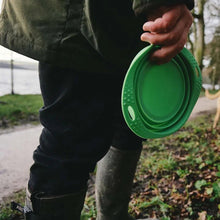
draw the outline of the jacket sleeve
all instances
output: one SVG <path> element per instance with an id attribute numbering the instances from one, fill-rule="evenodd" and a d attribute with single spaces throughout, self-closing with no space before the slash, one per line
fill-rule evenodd
<path id="1" fill-rule="evenodd" d="M 133 0 L 133 9 L 136 15 L 139 16 L 145 16 L 146 18 L 146 15 L 150 10 L 155 9 L 160 6 L 162 5 L 166 5 L 168 6 L 178 4 L 185 3 L 189 10 L 193 9 L 194 7 L 194 0 Z"/>

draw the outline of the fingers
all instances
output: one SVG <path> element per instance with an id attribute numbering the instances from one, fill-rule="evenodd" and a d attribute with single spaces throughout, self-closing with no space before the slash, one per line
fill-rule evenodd
<path id="1" fill-rule="evenodd" d="M 156 19 L 153 21 L 146 22 L 143 26 L 143 30 L 145 31 L 154 32 L 163 33 L 167 32 L 172 29 L 180 18 L 181 12 L 180 14 L 181 8 L 180 6 L 176 7 L 168 8 L 171 10 L 169 10 L 162 15 L 163 16 Z"/>
<path id="2" fill-rule="evenodd" d="M 141 40 L 144 41 L 148 42 L 152 44 L 159 45 L 168 45 L 177 42 L 181 38 L 183 34 L 182 31 L 186 29 L 188 24 L 186 24 L 183 20 L 179 20 L 181 21 L 169 32 L 161 33 L 150 32 L 152 33 L 146 32 L 141 35 Z"/>
<path id="3" fill-rule="evenodd" d="M 168 62 L 176 55 L 182 50 L 186 42 L 186 38 L 188 37 L 184 37 L 180 39 L 174 44 L 167 45 L 160 47 L 162 48 L 157 50 L 153 53 L 152 53 L 150 58 L 151 60 L 152 61 L 158 64 L 162 64 Z M 188 35 L 187 34 L 186 32 L 182 34 L 184 34 L 184 35 Z"/>
<path id="4" fill-rule="evenodd" d="M 144 31 L 149 31 L 141 34 L 141 40 L 144 41 L 149 42 L 156 45 L 161 45 L 162 47 L 161 49 L 154 52 L 151 57 L 156 63 L 161 64 L 167 62 L 178 53 L 182 50 L 187 40 L 189 30 L 192 23 L 192 16 L 190 12 L 185 5 L 180 5 L 170 9 L 161 16 L 163 17 L 158 18 L 154 21 L 146 22 L 143 26 Z"/>

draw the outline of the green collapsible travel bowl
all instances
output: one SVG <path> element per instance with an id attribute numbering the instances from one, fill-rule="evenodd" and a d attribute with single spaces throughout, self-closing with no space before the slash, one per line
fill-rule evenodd
<path id="1" fill-rule="evenodd" d="M 188 119 L 199 96 L 201 88 L 201 73 L 197 63 L 191 53 L 185 48 L 169 62 L 165 64 L 159 65 L 153 63 L 148 59 L 151 53 L 159 47 L 150 45 L 139 52 L 133 60 L 126 74 L 122 90 L 122 110 L 124 118 L 128 126 L 134 133 L 143 138 L 157 138 L 167 136 L 175 132 L 181 128 Z"/>
<path id="2" fill-rule="evenodd" d="M 184 90 L 185 89 L 184 99 L 180 99 L 182 100 L 182 105 L 177 106 L 177 109 L 175 110 L 179 109 L 176 113 L 168 122 L 164 123 L 157 123 L 151 124 L 151 127 L 154 128 L 158 128 L 160 130 L 164 128 L 167 128 L 176 123 L 182 116 L 185 111 L 186 107 L 187 107 L 190 95 L 190 80 L 188 74 L 183 74 L 184 76 L 185 86 Z M 178 66 L 179 66 L 178 63 L 181 64 L 181 68 L 183 69 L 183 72 L 187 72 L 187 70 L 184 65 L 182 59 L 179 59 L 179 56 L 176 56 L 175 59 L 173 59 L 174 64 Z M 179 70 L 182 72 L 182 71 L 180 68 Z M 177 62 L 174 61 L 176 60 Z"/>

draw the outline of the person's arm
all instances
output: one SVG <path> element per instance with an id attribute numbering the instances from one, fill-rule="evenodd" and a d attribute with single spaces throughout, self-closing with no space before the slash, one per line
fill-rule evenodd
<path id="1" fill-rule="evenodd" d="M 144 23 L 143 28 L 144 32 L 141 36 L 141 40 L 151 43 L 151 44 L 160 45 L 162 48 L 154 52 L 151 57 L 152 60 L 159 64 L 165 63 L 169 61 L 173 57 L 182 50 L 187 40 L 189 30 L 193 20 L 193 18 L 189 10 L 194 6 L 193 1 L 189 0 L 183 1 L 167 1 L 163 5 L 158 3 L 165 2 L 165 1 L 149 0 L 137 0 L 133 2 L 133 6 L 138 2 L 143 4 L 142 9 L 138 7 L 138 11 L 134 11 L 137 15 L 146 16 L 146 23 Z M 167 2 L 170 4 L 173 2 L 174 5 L 169 6 Z M 186 2 L 180 4 L 179 2 Z M 178 4 L 174 3 L 178 2 Z"/>
<path id="2" fill-rule="evenodd" d="M 158 9 L 161 5 L 166 6 L 172 6 L 180 4 L 185 4 L 189 10 L 192 10 L 194 7 L 194 0 L 132 0 L 133 4 L 132 6 L 134 11 L 137 16 L 144 16 L 153 10 L 154 10 Z"/>

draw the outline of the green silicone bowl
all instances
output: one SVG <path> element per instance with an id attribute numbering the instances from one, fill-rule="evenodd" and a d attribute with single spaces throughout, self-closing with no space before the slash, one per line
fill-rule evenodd
<path id="1" fill-rule="evenodd" d="M 178 55 L 171 61 L 176 60 L 175 65 L 180 64 L 181 71 L 186 74 L 183 74 L 185 79 L 185 90 L 184 99 L 182 99 L 182 105 L 178 106 L 179 109 L 175 115 L 168 121 L 161 123 L 157 123 L 150 121 L 148 121 L 148 124 L 150 124 L 151 128 L 157 130 L 161 130 L 169 127 L 177 122 L 182 116 L 185 111 L 186 108 L 188 104 L 189 98 L 191 94 L 190 93 L 190 82 L 189 77 L 187 73 L 187 70 L 182 60 L 182 59 L 179 58 L 179 55 Z M 143 122 L 146 122 L 147 118 L 146 117 L 144 121 L 143 119 Z M 147 127 L 147 124 L 146 125 Z"/>
<path id="2" fill-rule="evenodd" d="M 122 110 L 125 121 L 131 130 L 137 135 L 143 138 L 157 138 L 167 136 L 179 130 L 184 124 L 190 115 L 199 96 L 201 88 L 201 73 L 197 63 L 191 53 L 185 48 L 168 63 L 161 65 L 157 65 L 153 63 L 148 59 L 151 53 L 159 47 L 150 45 L 139 52 L 133 60 L 126 74 L 122 90 Z"/>

